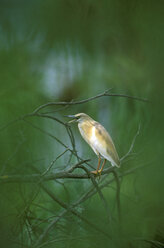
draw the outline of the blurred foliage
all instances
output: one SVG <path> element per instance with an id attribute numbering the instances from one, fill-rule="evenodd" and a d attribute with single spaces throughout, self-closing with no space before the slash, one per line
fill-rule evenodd
<path id="1" fill-rule="evenodd" d="M 97 194 L 83 203 L 77 206 L 76 210 L 82 215 L 112 236 L 111 241 L 75 216 L 67 212 L 47 234 L 42 243 L 38 247 L 90 247 L 94 248 L 99 247 L 138 247 L 163 247 L 158 242 L 164 243 L 164 228 L 163 167 L 162 163 L 163 145 L 163 116 L 162 112 L 163 100 L 163 46 L 164 42 L 163 26 L 164 20 L 163 16 L 164 2 L 160 0 L 156 1 L 118 0 L 59 0 L 13 1 L 0 0 L 0 154 L 0 175 L 19 174 L 24 175 L 34 173 L 34 167 L 42 173 L 58 155 L 65 149 L 38 128 L 54 135 L 66 144 L 71 146 L 67 133 L 64 127 L 55 121 L 36 117 L 30 117 L 25 121 L 19 119 L 19 117 L 32 112 L 40 105 L 50 101 L 66 101 L 84 99 L 100 93 L 109 88 L 113 88 L 111 92 L 136 96 L 149 99 L 149 103 L 140 102 L 125 98 L 113 97 L 105 97 L 80 105 L 76 105 L 68 108 L 52 107 L 43 111 L 58 111 L 51 114 L 65 122 L 63 115 L 85 112 L 103 124 L 111 134 L 121 158 L 128 150 L 139 124 L 141 128 L 135 144 L 133 156 L 121 167 L 120 171 L 125 172 L 131 168 L 142 165 L 147 165 L 137 170 L 132 174 L 124 177 L 121 181 L 121 195 L 122 229 L 121 233 L 117 222 L 116 193 L 116 186 L 115 182 L 103 189 L 103 193 L 110 207 L 113 219 L 112 224 L 108 223 L 102 204 Z M 50 222 L 61 212 L 62 208 L 49 197 L 39 184 L 24 183 L 20 184 L 1 184 L 0 191 L 0 239 L 2 247 L 32 247 Z M 78 199 L 87 189 L 91 184 L 90 180 L 82 180 L 62 179 L 57 181 L 45 183 L 48 189 L 69 205 Z M 76 141 L 76 147 L 79 155 L 85 159 L 91 158 L 96 168 L 97 158 L 81 138 L 75 125 L 72 128 Z M 69 162 L 69 155 L 67 151 L 62 157 L 57 160 L 51 171 L 55 172 L 77 163 L 74 157 Z M 112 179 L 112 174 L 107 177 Z"/>

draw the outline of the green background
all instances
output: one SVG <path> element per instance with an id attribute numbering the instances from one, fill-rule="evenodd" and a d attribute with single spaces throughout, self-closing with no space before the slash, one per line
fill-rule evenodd
<path id="1" fill-rule="evenodd" d="M 110 223 L 101 201 L 97 193 L 74 209 L 112 237 L 109 239 L 77 217 L 68 211 L 47 234 L 39 245 L 34 247 L 83 247 L 87 248 L 106 247 L 116 248 L 131 247 L 161 247 L 164 242 L 164 217 L 163 208 L 164 204 L 163 189 L 163 127 L 163 69 L 164 19 L 163 15 L 164 1 L 110 0 L 53 0 L 19 1 L 0 1 L 0 176 L 9 175 L 30 175 L 35 173 L 34 168 L 42 174 L 54 159 L 66 149 L 44 132 L 49 132 L 71 148 L 71 143 L 64 126 L 53 120 L 36 117 L 30 117 L 24 120 L 16 120 L 21 116 L 31 113 L 39 106 L 50 101 L 62 101 L 81 100 L 102 93 L 106 90 L 112 88 L 108 93 L 124 94 L 148 99 L 149 103 L 126 98 L 116 97 L 103 97 L 90 102 L 61 109 L 61 105 L 43 109 L 45 113 L 49 113 L 66 123 L 65 115 L 84 112 L 103 124 L 110 133 L 113 139 L 120 157 L 126 154 L 140 124 L 140 132 L 136 140 L 133 151 L 121 168 L 115 170 L 120 174 L 132 168 L 139 167 L 135 172 L 122 178 L 121 183 L 121 225 L 118 221 L 116 198 L 116 181 L 110 184 L 102 190 L 104 196 L 110 209 L 112 219 Z M 33 247 L 49 223 L 63 211 L 62 207 L 51 198 L 47 194 L 38 183 L 6 183 L 2 181 L 0 187 L 0 239 L 1 247 Z M 69 206 L 83 195 L 92 184 L 91 180 L 61 179 L 56 181 L 45 182 L 44 185 Z M 82 139 L 75 124 L 71 124 L 78 153 L 83 159 L 91 159 L 91 163 L 96 169 L 97 159 L 94 153 Z M 68 168 L 78 160 L 67 152 L 56 161 L 51 170 L 55 173 Z M 114 175 L 110 174 L 103 180 L 112 179 Z M 106 168 L 110 166 L 107 162 Z"/>

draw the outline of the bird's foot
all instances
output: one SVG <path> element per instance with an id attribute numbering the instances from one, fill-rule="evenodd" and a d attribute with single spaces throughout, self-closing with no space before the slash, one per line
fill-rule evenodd
<path id="1" fill-rule="evenodd" d="M 99 176 L 100 178 L 102 170 L 101 169 L 99 170 L 92 171 L 90 172 L 96 176 Z"/>

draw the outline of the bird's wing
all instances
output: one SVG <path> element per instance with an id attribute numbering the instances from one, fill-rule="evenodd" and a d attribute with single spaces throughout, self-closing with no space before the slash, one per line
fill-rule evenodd
<path id="1" fill-rule="evenodd" d="M 102 145 L 98 148 L 100 149 L 99 151 L 97 147 L 97 149 L 100 153 L 101 154 L 109 160 L 111 160 L 107 158 L 110 157 L 112 161 L 113 161 L 116 166 L 119 166 L 120 162 L 116 149 L 112 140 L 112 139 L 109 134 L 106 130 L 100 123 L 96 122 L 94 123 L 95 131 L 95 135 Z"/>

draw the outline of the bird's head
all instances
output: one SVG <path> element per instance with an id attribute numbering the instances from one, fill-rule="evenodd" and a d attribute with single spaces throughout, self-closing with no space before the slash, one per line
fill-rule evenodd
<path id="1" fill-rule="evenodd" d="M 87 114 L 83 113 L 77 113 L 79 114 L 71 115 L 70 115 L 65 116 L 73 119 L 68 122 L 68 123 L 77 122 L 79 123 L 84 121 L 91 120 L 91 119 Z"/>

